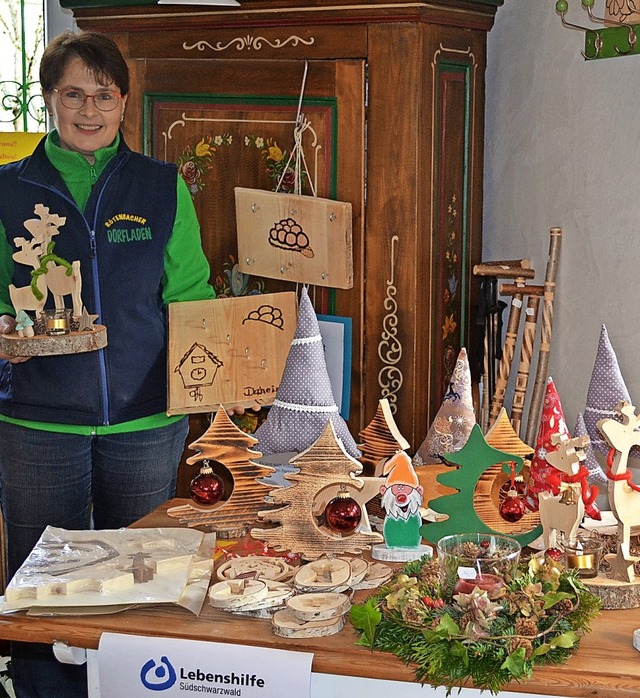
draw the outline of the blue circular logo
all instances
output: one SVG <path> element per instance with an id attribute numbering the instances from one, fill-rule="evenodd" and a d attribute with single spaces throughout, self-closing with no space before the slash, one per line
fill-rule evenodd
<path id="1" fill-rule="evenodd" d="M 143 685 L 147 688 L 154 691 L 159 691 L 166 690 L 173 686 L 176 681 L 176 672 L 166 656 L 162 656 L 159 664 L 152 659 L 146 662 L 142 667 L 140 673 L 140 679 Z"/>

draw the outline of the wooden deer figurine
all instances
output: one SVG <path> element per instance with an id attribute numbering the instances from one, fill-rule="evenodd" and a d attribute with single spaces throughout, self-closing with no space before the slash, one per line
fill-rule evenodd
<path id="1" fill-rule="evenodd" d="M 539 497 L 539 511 L 543 532 L 544 548 L 557 547 L 557 532 L 562 532 L 566 540 L 574 539 L 585 513 L 585 506 L 581 494 L 580 482 L 562 483 L 560 494 L 554 495 L 550 492 L 540 492 Z M 559 448 L 555 451 L 547 454 L 546 459 L 549 464 L 558 470 L 570 476 L 578 475 L 581 463 L 586 457 L 583 450 L 590 441 L 588 436 L 577 437 L 570 439 L 564 434 L 553 434 L 550 441 Z"/>
<path id="2" fill-rule="evenodd" d="M 80 261 L 76 260 L 67 266 L 57 264 L 52 255 L 45 255 L 41 258 L 38 270 L 44 277 L 46 285 L 53 295 L 56 309 L 65 309 L 64 297 L 70 294 L 72 301 L 72 315 L 77 318 L 82 316 L 83 306 L 81 298 L 82 280 L 80 270 Z"/>
<path id="3" fill-rule="evenodd" d="M 12 284 L 8 286 L 11 302 L 17 314 L 21 311 L 34 310 L 37 315 L 41 313 L 47 298 L 48 290 L 46 282 L 43 275 L 37 275 L 33 284 L 23 287 L 17 287 Z M 41 245 L 34 240 L 28 241 L 23 238 L 16 238 L 15 242 L 20 248 L 11 256 L 16 262 L 27 265 L 32 266 L 34 270 L 40 267 L 40 256 L 43 252 Z"/>
<path id="4" fill-rule="evenodd" d="M 640 525 L 640 488 L 632 482 L 631 474 L 627 469 L 629 453 L 632 447 L 640 445 L 640 416 L 636 416 L 634 406 L 625 401 L 620 401 L 615 408 L 621 419 L 621 423 L 613 418 L 600 419 L 596 424 L 611 449 L 607 463 L 607 475 L 609 479 L 608 491 L 609 501 L 618 523 L 618 534 L 619 540 L 616 555 L 609 557 L 613 576 L 625 582 L 635 582 L 634 564 L 639 558 L 630 555 L 630 539 L 632 527 Z"/>

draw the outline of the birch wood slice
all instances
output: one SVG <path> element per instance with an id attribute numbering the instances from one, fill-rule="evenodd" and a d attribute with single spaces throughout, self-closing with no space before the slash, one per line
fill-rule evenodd
<path id="1" fill-rule="evenodd" d="M 302 566 L 295 575 L 294 582 L 297 588 L 309 591 L 328 591 L 348 584 L 352 574 L 351 565 L 348 560 L 340 558 L 322 559 L 310 562 Z"/>
<path id="2" fill-rule="evenodd" d="M 359 583 L 352 585 L 353 590 L 364 589 L 373 589 L 380 586 L 390 579 L 393 574 L 393 569 L 388 565 L 381 563 L 374 563 L 370 565 L 366 575 Z"/>
<path id="3" fill-rule="evenodd" d="M 598 597 L 602 602 L 602 608 L 605 610 L 618 610 L 635 608 L 640 607 L 640 581 L 631 583 L 607 577 L 601 571 L 599 576 L 592 579 L 583 579 L 581 580 L 591 593 Z"/>
<path id="4" fill-rule="evenodd" d="M 369 569 L 369 563 L 362 558 L 346 558 L 339 558 L 349 562 L 351 569 L 351 576 L 348 583 L 351 588 L 355 584 L 357 584 L 363 580 Z"/>
<path id="5" fill-rule="evenodd" d="M 236 580 L 226 580 L 212 585 L 209 591 L 209 599 L 212 606 L 226 610 L 233 609 L 241 609 L 247 605 L 254 603 L 266 597 L 268 592 L 266 583 L 260 580 L 250 579 L 240 579 Z"/>
<path id="6" fill-rule="evenodd" d="M 107 327 L 100 325 L 94 325 L 92 331 L 84 331 L 72 332 L 62 335 L 37 335 L 33 337 L 20 337 L 16 334 L 0 335 L 0 353 L 8 354 L 14 356 L 28 356 L 32 357 L 81 353 L 98 350 L 107 346 Z"/>
<path id="7" fill-rule="evenodd" d="M 217 572 L 217 576 L 219 580 L 234 579 L 250 573 L 255 573 L 260 578 L 265 580 L 280 581 L 290 577 L 292 573 L 292 569 L 290 565 L 282 559 L 277 557 L 255 556 L 248 556 L 246 557 L 230 559 L 218 567 Z"/>
<path id="8" fill-rule="evenodd" d="M 292 614 L 288 608 L 275 613 L 272 619 L 272 629 L 275 634 L 281 637 L 288 638 L 304 638 L 328 636 L 338 633 L 344 627 L 345 619 L 344 614 L 331 621 L 301 621 Z"/>
<path id="9" fill-rule="evenodd" d="M 349 597 L 341 593 L 330 592 L 326 593 L 317 593 L 301 594 L 294 596 L 287 601 L 286 605 L 290 612 L 300 621 L 329 621 L 343 615 L 350 609 L 351 605 Z"/>
<path id="10" fill-rule="evenodd" d="M 241 612 L 254 612 L 279 608 L 284 606 L 288 599 L 292 597 L 294 593 L 293 587 L 285 583 L 268 580 L 264 580 L 267 587 L 267 594 L 264 598 L 260 599 L 255 602 L 242 607 Z"/>

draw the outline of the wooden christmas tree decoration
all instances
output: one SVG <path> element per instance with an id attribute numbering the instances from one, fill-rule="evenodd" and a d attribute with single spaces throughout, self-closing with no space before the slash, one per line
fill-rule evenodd
<path id="1" fill-rule="evenodd" d="M 358 447 L 362 455 L 357 459 L 364 465 L 364 472 L 371 474 L 376 478 L 380 476 L 386 460 L 391 457 L 398 451 L 409 449 L 410 445 L 400 432 L 394 419 L 388 399 L 384 398 L 379 400 L 379 402 L 373 419 L 358 435 L 361 442 Z M 366 505 L 369 514 L 383 520 L 386 513 L 381 504 L 381 496 L 378 492 Z"/>
<path id="2" fill-rule="evenodd" d="M 349 552 L 359 553 L 373 544 L 383 542 L 380 534 L 370 532 L 365 504 L 360 495 L 365 483 L 357 477 L 362 471 L 362 465 L 347 454 L 336 435 L 332 422 L 329 420 L 319 438 L 307 449 L 290 461 L 299 471 L 285 476 L 293 486 L 272 491 L 268 496 L 276 508 L 258 512 L 261 521 L 277 524 L 271 528 L 253 528 L 250 534 L 255 538 L 266 542 L 278 551 L 288 551 L 300 553 L 305 559 L 313 560 L 325 555 Z M 350 496 L 360 505 L 362 517 L 360 525 L 354 532 L 344 535 L 332 531 L 313 514 L 316 501 L 325 496 L 323 491 L 336 485 L 344 487 Z"/>
<path id="3" fill-rule="evenodd" d="M 500 509 L 505 493 L 509 486 L 511 473 L 504 470 L 502 463 L 497 463 L 486 470 L 479 478 L 474 495 L 474 501 L 476 510 L 481 519 L 494 530 L 507 535 L 516 535 L 530 530 L 539 525 L 540 519 L 538 512 L 525 511 L 524 515 L 516 522 L 508 522 L 501 516 Z M 487 444 L 495 449 L 523 458 L 524 464 L 517 476 L 524 485 L 529 477 L 529 462 L 527 458 L 531 456 L 533 449 L 521 440 L 515 430 L 504 408 L 502 408 L 497 418 L 485 435 L 485 440 Z"/>
<path id="4" fill-rule="evenodd" d="M 258 480 L 271 474 L 273 469 L 255 462 L 261 457 L 261 453 L 251 449 L 258 441 L 234 425 L 222 405 L 217 411 L 211 424 L 204 434 L 189 446 L 197 454 L 186 459 L 188 464 L 212 461 L 222 464 L 232 479 L 231 493 L 225 501 L 220 501 L 207 509 L 190 504 L 169 508 L 168 514 L 191 527 L 209 523 L 217 533 L 233 537 L 239 537 L 245 534 L 247 527 L 258 521 L 258 511 L 265 509 L 264 498 L 273 486 L 261 484 Z"/>
<path id="5" fill-rule="evenodd" d="M 515 473 L 521 472 L 524 463 L 521 457 L 494 448 L 487 443 L 478 424 L 475 424 L 466 445 L 457 452 L 446 456 L 447 463 L 461 467 L 439 474 L 437 480 L 445 485 L 457 489 L 456 493 L 440 497 L 430 502 L 430 507 L 437 512 L 448 515 L 448 519 L 423 525 L 420 530 L 422 537 L 435 544 L 442 536 L 458 533 L 498 533 L 512 536 L 524 546 L 539 536 L 542 528 L 538 525 L 522 531 L 522 519 L 513 525 L 503 519 L 499 529 L 494 527 L 497 521 L 493 516 L 487 516 L 488 507 L 481 507 L 478 511 L 478 485 L 485 471 L 496 466 L 504 472 L 511 472 L 508 464 L 515 463 Z M 480 497 L 480 502 L 487 498 L 485 494 Z M 530 526 L 530 521 L 524 525 Z"/>
<path id="6" fill-rule="evenodd" d="M 533 452 L 533 448 L 524 443 L 520 438 L 512 425 L 505 408 L 501 408 L 497 418 L 485 434 L 485 440 L 492 447 L 523 458 L 524 459 L 529 458 Z"/>
<path id="7" fill-rule="evenodd" d="M 379 400 L 378 406 L 373 419 L 358 435 L 360 443 L 358 445 L 361 455 L 358 460 L 364 465 L 364 472 L 379 477 L 382 467 L 381 461 L 392 456 L 399 450 L 405 451 L 410 448 L 410 443 L 401 435 L 393 416 L 388 399 L 384 398 Z"/>

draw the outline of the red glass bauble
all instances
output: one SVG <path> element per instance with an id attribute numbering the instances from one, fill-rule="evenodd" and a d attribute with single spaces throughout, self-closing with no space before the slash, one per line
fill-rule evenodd
<path id="1" fill-rule="evenodd" d="M 221 479 L 206 462 L 201 468 L 199 474 L 194 477 L 190 484 L 190 490 L 191 498 L 197 503 L 203 505 L 213 505 L 221 499 L 224 493 L 224 487 Z"/>
<path id="2" fill-rule="evenodd" d="M 526 506 L 523 500 L 517 494 L 516 490 L 510 490 L 508 494 L 500 504 L 499 511 L 501 517 L 506 521 L 510 523 L 516 523 L 523 517 L 526 511 Z"/>
<path id="3" fill-rule="evenodd" d="M 325 509 L 325 521 L 328 528 L 334 532 L 343 534 L 348 533 L 352 533 L 359 525 L 362 514 L 360 504 L 346 492 L 341 492 L 328 503 Z"/>

